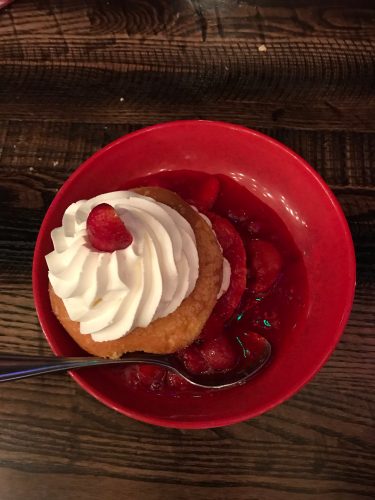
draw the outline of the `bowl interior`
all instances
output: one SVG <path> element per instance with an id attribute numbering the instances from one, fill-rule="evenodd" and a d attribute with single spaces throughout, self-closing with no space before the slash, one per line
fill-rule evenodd
<path id="1" fill-rule="evenodd" d="M 83 353 L 57 321 L 51 310 L 47 288 L 48 283 L 47 268 L 44 258 L 52 249 L 50 230 L 60 225 L 63 213 L 70 203 L 105 192 L 119 190 L 132 179 L 165 170 L 189 169 L 230 176 L 270 206 L 285 223 L 303 256 L 306 269 L 309 294 L 308 306 L 290 337 L 290 342 L 286 340 L 270 365 L 246 385 L 229 390 L 208 393 L 196 398 L 183 394 L 179 397 L 157 396 L 146 392 L 137 394 L 125 388 L 120 376 L 115 379 L 108 376 L 105 369 L 86 369 L 72 375 L 85 389 L 106 404 L 130 416 L 155 424 L 178 427 L 207 427 L 232 423 L 257 415 L 283 401 L 307 382 L 322 365 L 334 348 L 342 332 L 351 308 L 355 277 L 354 253 L 350 234 L 344 217 L 332 194 L 324 183 L 300 157 L 279 143 L 263 135 L 245 128 L 219 122 L 183 121 L 151 127 L 123 137 L 92 156 L 71 176 L 57 194 L 44 219 L 36 245 L 33 267 L 33 287 L 37 312 L 43 329 L 54 352 L 59 355 L 77 355 Z"/>

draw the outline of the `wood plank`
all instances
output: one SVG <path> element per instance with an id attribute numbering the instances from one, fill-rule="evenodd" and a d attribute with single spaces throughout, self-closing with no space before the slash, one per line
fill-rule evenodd
<path id="1" fill-rule="evenodd" d="M 301 37 L 354 39 L 369 39 L 373 35 L 374 7 L 372 0 L 344 0 L 339 4 L 333 0 L 301 0 L 297 2 L 288 2 L 277 0 L 266 0 L 257 5 L 252 2 L 232 0 L 217 1 L 181 0 L 173 3 L 163 0 L 111 0 L 104 3 L 100 1 L 84 2 L 77 0 L 51 0 L 47 3 L 36 3 L 32 0 L 22 0 L 2 12 L 1 25 L 4 37 L 14 35 L 20 40 L 38 36 L 47 38 L 54 35 L 65 37 L 67 46 L 71 37 L 79 35 L 86 39 L 95 38 L 100 41 L 100 37 L 116 40 L 120 38 L 159 39 L 177 39 L 202 41 L 230 39 L 243 40 L 254 39 L 262 41 L 266 38 L 296 38 Z"/>
<path id="2" fill-rule="evenodd" d="M 38 186 L 39 181 L 47 183 L 49 188 L 58 188 L 73 170 L 82 162 L 103 146 L 123 135 L 148 125 L 153 122 L 125 122 L 121 124 L 97 122 L 81 123 L 58 121 L 43 121 L 35 116 L 26 120 L 0 120 L 0 163 L 1 171 L 10 180 L 13 174 L 23 174 Z M 256 120 L 244 123 L 244 125 L 254 128 L 284 143 L 298 153 L 318 171 L 331 187 L 375 187 L 375 136 L 374 132 L 332 131 L 323 129 L 317 130 L 305 130 L 284 128 L 279 126 L 263 127 Z"/>
<path id="3" fill-rule="evenodd" d="M 115 95 L 109 92 L 101 96 L 100 100 L 92 93 L 87 92 L 80 97 L 72 98 L 46 93 L 39 97 L 17 94 L 18 100 L 9 100 L 9 95 L 4 100 L 0 95 L 0 120 L 11 118 L 23 121 L 39 119 L 47 122 L 86 123 L 98 122 L 105 126 L 111 124 L 120 125 L 126 123 L 147 123 L 151 124 L 182 119 L 197 119 L 220 120 L 258 128 L 268 128 L 277 127 L 307 130 L 322 129 L 336 131 L 370 132 L 374 130 L 374 108 L 366 104 L 351 105 L 339 104 L 335 106 L 325 103 L 308 106 L 303 103 L 299 104 L 274 102 L 244 101 L 204 102 L 192 100 L 184 104 L 182 92 L 180 101 L 171 103 L 166 100 L 158 103 L 154 102 L 151 94 L 143 93 L 141 99 L 131 102 L 126 102 L 125 91 Z M 65 96 L 69 94 L 69 89 L 65 89 Z"/>
<path id="4" fill-rule="evenodd" d="M 199 99 L 202 93 L 217 101 L 220 97 L 230 100 L 280 100 L 293 101 L 301 99 L 327 101 L 335 103 L 345 101 L 352 103 L 366 98 L 374 101 L 372 91 L 374 80 L 374 44 L 373 40 L 355 41 L 349 45 L 337 39 L 326 41 L 313 39 L 269 41 L 265 52 L 259 50 L 259 44 L 248 42 L 205 43 L 201 44 L 171 41 L 142 41 L 126 39 L 109 47 L 95 39 L 94 47 L 85 39 L 72 41 L 68 51 L 64 50 L 65 42 L 59 38 L 49 38 L 44 42 L 37 39 L 31 45 L 26 42 L 22 52 L 13 53 L 15 40 L 5 40 L 0 47 L 0 65 L 3 74 L 1 89 L 14 91 L 42 86 L 43 91 L 49 90 L 62 94 L 65 85 L 71 87 L 72 97 L 93 88 L 100 92 L 108 90 L 117 95 L 119 88 L 127 95 L 135 94 L 139 96 L 151 86 L 155 96 L 162 95 L 166 85 L 175 92 L 170 100 L 177 99 L 182 90 L 188 93 L 190 100 Z M 143 84 L 142 92 L 138 85 Z"/>
<path id="5" fill-rule="evenodd" d="M 0 118 L 15 117 L 23 120 L 35 116 L 48 120 L 100 121 L 104 123 L 145 122 L 197 117 L 228 120 L 237 123 L 254 123 L 262 128 L 275 126 L 301 128 L 351 129 L 361 131 L 372 130 L 374 126 L 375 42 L 371 36 L 375 11 L 371 2 L 345 2 L 347 9 L 338 8 L 335 2 L 302 3 L 298 8 L 285 6 L 275 0 L 258 7 L 247 3 L 230 1 L 201 4 L 197 1 L 182 0 L 176 4 L 160 1 L 92 3 L 50 1 L 46 9 L 29 1 L 15 3 L 0 15 Z"/>

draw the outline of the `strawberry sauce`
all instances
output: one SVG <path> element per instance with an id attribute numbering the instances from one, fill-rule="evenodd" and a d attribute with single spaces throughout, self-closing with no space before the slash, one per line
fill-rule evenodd
<path id="1" fill-rule="evenodd" d="M 190 346 L 175 354 L 191 374 L 218 375 L 223 381 L 223 374 L 236 370 L 242 370 L 256 359 L 261 351 L 263 337 L 270 341 L 273 353 L 270 362 L 277 356 L 279 346 L 289 340 L 307 303 L 307 281 L 303 260 L 285 225 L 274 211 L 234 180 L 222 175 L 213 176 L 205 173 L 181 170 L 161 173 L 135 180 L 121 187 L 128 189 L 144 186 L 157 186 L 172 190 L 209 217 L 223 251 L 231 266 L 231 280 L 228 290 L 219 300 L 198 339 Z M 129 388 L 170 394 L 176 396 L 182 392 L 198 393 L 209 389 L 196 389 L 178 376 L 168 370 L 149 365 L 133 365 L 124 367 L 113 367 L 117 377 L 121 376 Z"/>

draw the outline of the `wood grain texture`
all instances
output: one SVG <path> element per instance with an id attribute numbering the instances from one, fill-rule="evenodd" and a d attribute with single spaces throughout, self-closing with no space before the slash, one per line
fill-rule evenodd
<path id="1" fill-rule="evenodd" d="M 251 2 L 178 0 L 83 2 L 71 0 L 67 2 L 47 2 L 35 9 L 35 1 L 19 0 L 0 15 L 0 118 L 16 114 L 23 119 L 37 116 L 50 120 L 102 121 L 115 123 L 160 121 L 174 118 L 206 117 L 269 127 L 275 124 L 286 127 L 311 128 L 324 123 L 326 129 L 372 130 L 375 117 L 369 106 L 374 100 L 375 71 L 374 12 L 371 2 L 346 2 L 346 10 L 339 7 L 336 2 L 301 2 L 291 3 L 274 0 L 255 5 Z M 301 103 L 311 103 L 301 114 Z M 68 103 L 75 104 L 74 117 Z"/>
<path id="2" fill-rule="evenodd" d="M 45 354 L 50 352 L 36 319 L 31 288 L 31 267 L 34 244 L 42 218 L 58 188 L 82 161 L 111 140 L 148 124 L 180 118 L 220 119 L 248 125 L 277 138 L 303 156 L 332 187 L 347 217 L 356 247 L 358 270 L 356 298 L 348 326 L 333 356 L 309 385 L 287 403 L 256 419 L 229 427 L 202 431 L 163 430 L 128 419 L 103 406 L 85 393 L 66 375 L 53 375 L 0 386 L 0 500 L 83 500 L 125 498 L 140 500 L 188 499 L 241 500 L 346 500 L 375 498 L 374 470 L 375 308 L 375 8 L 372 0 L 300 0 L 295 2 L 283 0 L 95 0 L 17 0 L 0 14 L 0 351 Z"/>

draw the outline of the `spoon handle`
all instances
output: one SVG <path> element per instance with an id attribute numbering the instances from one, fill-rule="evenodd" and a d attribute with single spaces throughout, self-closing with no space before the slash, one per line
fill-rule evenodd
<path id="1" fill-rule="evenodd" d="M 140 353 L 128 353 L 125 358 L 117 359 L 109 359 L 93 357 L 64 357 L 42 356 L 6 355 L 0 355 L 0 382 L 5 382 L 48 373 L 57 372 L 86 367 L 102 365 L 139 363 L 150 363 L 169 368 L 170 366 L 166 357 L 157 355 Z"/>
<path id="2" fill-rule="evenodd" d="M 5 382 L 43 374 L 68 370 L 77 368 L 101 365 L 106 364 L 114 364 L 134 361 L 130 359 L 128 361 L 120 360 L 114 360 L 91 357 L 62 358 L 49 356 L 32 356 L 10 355 L 0 355 L 0 382 Z"/>

